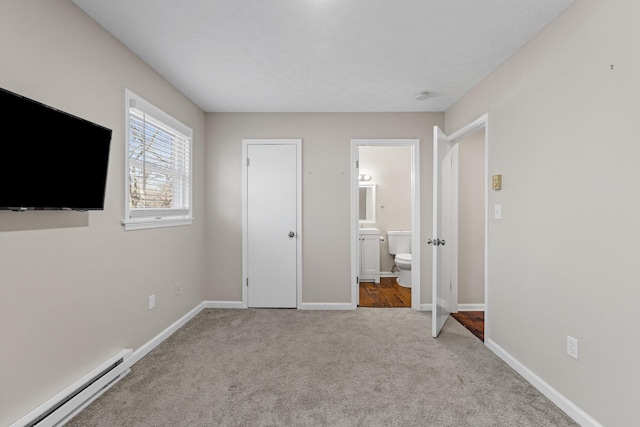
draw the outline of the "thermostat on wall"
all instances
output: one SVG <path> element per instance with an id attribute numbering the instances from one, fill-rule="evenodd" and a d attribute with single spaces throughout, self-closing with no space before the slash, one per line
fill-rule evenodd
<path id="1" fill-rule="evenodd" d="M 503 177 L 499 174 L 500 175 L 493 175 L 492 178 L 492 189 L 495 190 L 501 190 L 501 183 L 502 179 L 500 178 Z"/>

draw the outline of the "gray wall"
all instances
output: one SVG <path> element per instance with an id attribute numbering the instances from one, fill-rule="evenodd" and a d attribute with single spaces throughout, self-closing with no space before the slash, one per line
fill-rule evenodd
<path id="1" fill-rule="evenodd" d="M 432 213 L 431 209 L 432 141 L 433 125 L 443 125 L 443 113 L 303 113 L 299 114 L 243 113 L 212 113 L 207 115 L 207 213 L 209 221 L 207 230 L 208 300 L 240 301 L 242 297 L 241 214 L 241 202 L 242 138 L 302 138 L 303 224 L 303 303 L 350 303 L 350 142 L 352 138 L 419 138 L 421 146 L 422 241 L 426 242 L 431 230 Z M 422 303 L 431 303 L 431 248 L 425 244 L 422 248 Z"/>
<path id="2" fill-rule="evenodd" d="M 458 158 L 459 162 L 458 187 L 458 304 L 483 304 L 485 297 L 485 256 L 485 132 L 478 132 L 462 140 L 458 145 Z"/>
<path id="3" fill-rule="evenodd" d="M 204 113 L 71 3 L 63 0 L 43 1 L 15 1 L 3 1 L 0 16 L 0 86 L 113 129 L 105 210 L 85 213 L 69 212 L 0 212 L 0 425 L 9 425 L 62 390 L 123 348 L 137 348 L 148 341 L 203 300 L 205 232 L 204 221 Z M 144 97 L 194 129 L 194 191 L 195 221 L 192 226 L 124 232 L 121 224 L 124 202 L 124 87 Z M 147 311 L 148 295 L 156 294 L 156 309 Z M 182 282 L 182 295 L 175 297 L 173 288 L 176 281 Z M 64 143 L 64 135 L 57 135 L 58 143 Z"/>
<path id="4" fill-rule="evenodd" d="M 640 300 L 639 200 L 640 160 L 637 126 L 640 109 L 637 96 L 640 92 L 640 28 L 637 24 L 640 2 L 584 0 L 575 2 L 564 14 L 445 113 L 448 133 L 489 112 L 490 174 L 503 174 L 503 190 L 490 193 L 490 205 L 501 203 L 503 220 L 490 222 L 490 276 L 489 325 L 491 339 L 541 378 L 605 426 L 630 426 L 638 423 L 640 341 L 635 328 L 638 319 L 632 304 Z M 579 339 L 580 361 L 566 356 L 566 335 Z"/>

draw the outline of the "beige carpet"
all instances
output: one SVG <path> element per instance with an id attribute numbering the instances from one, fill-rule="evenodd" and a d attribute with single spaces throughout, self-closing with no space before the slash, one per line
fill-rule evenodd
<path id="1" fill-rule="evenodd" d="M 132 372 L 68 423 L 67 427 L 90 426 L 468 426 L 576 426 L 574 422 L 496 356 L 454 319 L 449 319 L 439 339 L 430 338 L 431 314 L 403 308 L 361 308 L 342 312 L 259 309 L 238 310 L 208 309 L 203 311 L 133 367 Z"/>

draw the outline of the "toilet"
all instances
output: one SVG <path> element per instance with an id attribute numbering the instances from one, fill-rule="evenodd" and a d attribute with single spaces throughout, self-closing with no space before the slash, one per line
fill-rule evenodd
<path id="1" fill-rule="evenodd" d="M 411 263 L 412 259 L 411 252 L 411 231 L 387 231 L 388 245 L 388 251 L 390 255 L 394 256 L 394 262 L 399 271 L 399 276 L 396 280 L 399 285 L 404 287 L 411 288 Z"/>

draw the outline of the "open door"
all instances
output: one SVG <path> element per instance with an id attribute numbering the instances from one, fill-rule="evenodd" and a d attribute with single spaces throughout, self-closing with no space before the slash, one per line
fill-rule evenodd
<path id="1" fill-rule="evenodd" d="M 433 160 L 433 237 L 427 242 L 433 246 L 433 271 L 432 326 L 432 336 L 437 338 L 450 314 L 451 306 L 451 269 L 449 252 L 447 242 L 451 235 L 451 156 L 453 144 L 438 126 L 434 126 Z"/>

